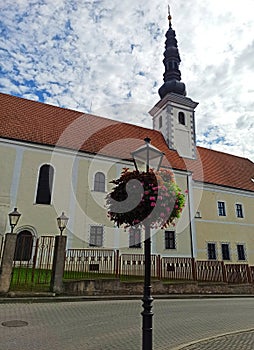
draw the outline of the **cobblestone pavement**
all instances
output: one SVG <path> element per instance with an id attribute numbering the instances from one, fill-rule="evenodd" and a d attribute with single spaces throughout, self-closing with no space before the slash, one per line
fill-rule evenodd
<path id="1" fill-rule="evenodd" d="M 141 320 L 142 302 L 138 300 L 116 300 L 114 301 L 102 301 L 39 303 L 8 303 L 0 304 L 0 350 L 115 350 L 141 350 Z M 226 333 L 242 331 L 248 329 L 254 329 L 254 315 L 253 298 L 231 298 L 229 299 L 203 299 L 155 300 L 153 309 L 154 313 L 153 332 L 154 350 L 168 350 L 179 349 L 185 346 L 184 350 L 192 350 L 197 349 L 208 350 L 245 350 L 254 349 L 253 340 L 253 332 L 228 335 L 224 337 L 207 340 L 202 345 L 211 347 L 200 347 L 202 342 L 190 345 L 185 345 L 207 338 L 216 337 Z M 218 345 L 215 341 L 221 341 L 223 346 Z M 233 347 L 235 343 L 240 345 Z"/>
<path id="2" fill-rule="evenodd" d="M 254 330 L 243 332 L 238 332 L 234 334 L 229 334 L 214 338 L 198 342 L 187 346 L 181 347 L 178 349 L 185 350 L 215 350 L 219 349 L 228 350 L 254 350 Z"/>

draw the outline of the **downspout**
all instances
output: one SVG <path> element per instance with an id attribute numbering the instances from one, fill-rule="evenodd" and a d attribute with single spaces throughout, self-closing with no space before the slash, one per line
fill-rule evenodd
<path id="1" fill-rule="evenodd" d="M 195 258 L 197 249 L 196 248 L 196 230 L 194 216 L 195 218 L 194 207 L 193 193 L 192 180 L 192 173 L 188 172 L 190 173 L 187 173 L 187 180 L 188 200 L 189 211 L 190 229 L 190 242 L 191 254 L 191 258 Z"/>

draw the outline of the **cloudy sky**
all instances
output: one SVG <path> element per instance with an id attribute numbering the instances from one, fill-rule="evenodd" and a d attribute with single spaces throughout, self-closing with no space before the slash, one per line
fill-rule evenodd
<path id="1" fill-rule="evenodd" d="M 3 0 L 0 5 L 0 41 L 0 91 L 6 93 L 63 107 L 105 116 L 152 128 L 151 118 L 147 112 L 159 100 L 158 89 L 162 84 L 164 68 L 162 61 L 165 41 L 165 33 L 168 28 L 167 11 L 168 1 L 146 0 L 100 0 L 96 1 L 72 0 Z M 182 80 L 186 84 L 187 96 L 200 103 L 196 111 L 196 127 L 198 144 L 210 148 L 231 153 L 249 158 L 254 161 L 254 31 L 253 0 L 170 0 L 173 27 L 176 32 L 181 59 Z"/>

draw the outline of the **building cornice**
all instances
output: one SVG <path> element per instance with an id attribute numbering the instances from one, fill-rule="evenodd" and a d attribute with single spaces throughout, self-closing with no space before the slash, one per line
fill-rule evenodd
<path id="1" fill-rule="evenodd" d="M 207 191 L 210 191 L 222 193 L 236 195 L 236 194 L 243 195 L 250 197 L 252 197 L 254 196 L 254 192 L 253 192 L 249 190 L 242 189 L 230 187 L 228 187 L 221 185 L 206 183 L 201 182 L 193 180 L 193 188 Z"/>

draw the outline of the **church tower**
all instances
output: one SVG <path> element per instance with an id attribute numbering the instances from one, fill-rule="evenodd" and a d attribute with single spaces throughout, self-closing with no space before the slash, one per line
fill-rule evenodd
<path id="1" fill-rule="evenodd" d="M 164 58 L 163 62 L 165 67 L 164 82 L 158 91 L 161 99 L 152 109 L 149 113 L 153 116 L 153 128 L 160 131 L 163 135 L 169 147 L 176 150 L 180 156 L 188 158 L 195 158 L 196 154 L 195 125 L 194 110 L 198 104 L 186 96 L 186 91 L 185 84 L 181 80 L 181 73 L 179 69 L 180 61 L 180 57 L 175 32 L 172 28 L 170 11 L 169 14 L 169 28 L 166 35 Z"/>

